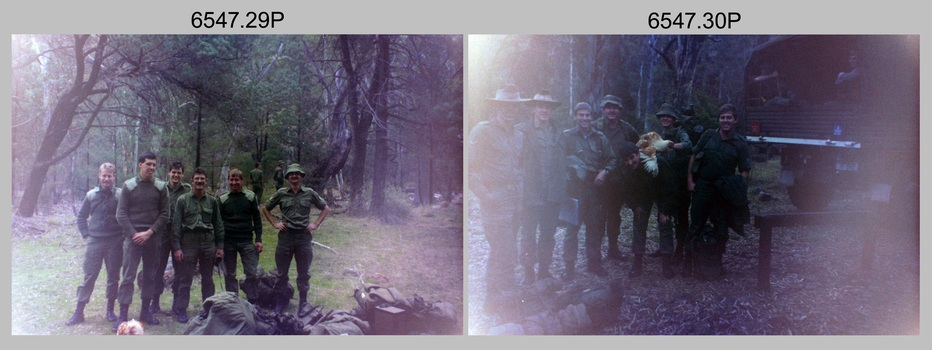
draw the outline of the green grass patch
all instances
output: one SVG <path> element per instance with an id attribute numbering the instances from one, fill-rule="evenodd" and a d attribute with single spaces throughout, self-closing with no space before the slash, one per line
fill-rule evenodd
<path id="1" fill-rule="evenodd" d="M 409 296 L 417 294 L 426 300 L 451 302 L 458 311 L 463 309 L 462 206 L 454 205 L 447 208 L 414 208 L 405 223 L 393 225 L 383 224 L 377 217 L 361 217 L 338 214 L 329 216 L 314 235 L 315 241 L 333 248 L 336 252 L 319 247 L 314 248 L 308 302 L 328 308 L 350 310 L 356 305 L 352 290 L 364 281 L 394 288 Z M 54 214 L 26 219 L 14 217 L 12 245 L 12 334 L 82 335 L 87 334 L 110 334 L 111 323 L 105 319 L 105 295 L 106 271 L 102 269 L 85 313 L 85 323 L 70 327 L 63 324 L 74 312 L 76 288 L 81 281 L 84 244 L 77 231 L 73 214 L 68 210 L 58 210 Z M 279 236 L 267 222 L 263 220 L 263 249 L 258 264 L 267 271 L 275 268 L 274 253 Z M 173 316 L 164 311 L 156 316 L 162 323 L 157 326 L 146 326 L 147 334 L 182 334 L 185 325 L 175 321 Z M 194 276 L 188 314 L 191 318 L 202 309 L 200 276 Z M 138 319 L 140 299 L 137 286 L 128 317 Z M 160 301 L 161 310 L 171 310 L 172 292 L 165 290 Z M 213 279 L 218 292 L 224 290 L 222 277 L 215 273 Z M 294 286 L 297 269 L 292 261 L 289 273 L 290 283 Z M 298 300 L 296 294 L 285 311 L 294 313 Z M 244 278 L 242 267 L 238 260 L 238 279 Z"/>

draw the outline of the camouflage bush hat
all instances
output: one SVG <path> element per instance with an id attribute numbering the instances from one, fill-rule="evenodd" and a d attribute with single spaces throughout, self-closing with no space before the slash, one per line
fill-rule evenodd
<path id="1" fill-rule="evenodd" d="M 490 102 L 494 104 L 501 103 L 525 103 L 532 100 L 530 99 L 524 99 L 520 97 L 520 94 L 516 86 L 512 84 L 506 84 L 501 88 L 496 91 L 494 98 L 489 98 L 485 100 Z"/>
<path id="2" fill-rule="evenodd" d="M 299 164 L 295 163 L 289 165 L 285 173 L 286 177 L 290 175 L 291 173 L 296 172 L 300 173 L 303 177 L 304 176 L 306 175 L 304 171 L 301 168 Z"/>
<path id="3" fill-rule="evenodd" d="M 667 116 L 671 117 L 675 119 L 678 117 L 678 113 L 672 105 L 668 103 L 663 103 L 660 109 L 655 115 L 659 118 L 663 116 Z"/>
<path id="4" fill-rule="evenodd" d="M 528 102 L 533 106 L 540 105 L 551 109 L 556 108 L 562 104 L 559 102 L 555 101 L 553 97 L 548 90 L 541 90 Z"/>
<path id="5" fill-rule="evenodd" d="M 613 104 L 618 106 L 618 108 L 623 109 L 623 105 L 620 98 L 616 96 L 612 95 L 605 95 L 602 99 L 601 104 L 600 102 L 600 107 L 604 109 L 607 104 Z"/>

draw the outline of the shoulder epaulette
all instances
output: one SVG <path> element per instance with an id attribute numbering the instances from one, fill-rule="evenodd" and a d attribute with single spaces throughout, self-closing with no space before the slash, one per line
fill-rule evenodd
<path id="1" fill-rule="evenodd" d="M 162 191 L 166 189 L 167 187 L 167 182 L 159 179 L 154 179 L 153 183 L 156 188 L 160 191 Z"/>
<path id="2" fill-rule="evenodd" d="M 243 192 L 248 201 L 252 202 L 255 198 L 256 197 L 254 192 L 250 190 L 246 189 L 243 189 Z"/>
<path id="3" fill-rule="evenodd" d="M 97 192 L 99 192 L 99 187 L 95 187 L 87 192 L 86 195 L 86 199 L 88 202 L 93 201 L 96 196 Z"/>
<path id="4" fill-rule="evenodd" d="M 125 181 L 123 186 L 129 191 L 133 191 L 134 189 L 137 185 L 136 176 Z"/>

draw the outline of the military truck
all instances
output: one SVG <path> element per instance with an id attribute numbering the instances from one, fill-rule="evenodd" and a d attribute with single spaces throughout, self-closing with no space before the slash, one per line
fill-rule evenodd
<path id="1" fill-rule="evenodd" d="M 872 201 L 918 207 L 919 153 L 919 36 L 861 35 L 811 35 L 778 37 L 753 49 L 745 70 L 745 117 L 739 129 L 752 145 L 768 152 L 779 153 L 781 164 L 779 181 L 786 186 L 791 202 L 801 211 L 822 211 L 838 189 L 851 188 L 868 190 Z"/>

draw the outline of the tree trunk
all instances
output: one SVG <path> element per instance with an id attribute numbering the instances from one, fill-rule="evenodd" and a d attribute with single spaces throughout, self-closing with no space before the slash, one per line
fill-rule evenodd
<path id="1" fill-rule="evenodd" d="M 373 96 L 377 122 L 375 128 L 375 148 L 373 170 L 372 195 L 369 209 L 371 213 L 381 214 L 385 198 L 385 190 L 388 149 L 387 134 L 388 121 L 387 88 L 390 78 L 389 67 L 391 58 L 389 49 L 390 43 L 390 37 L 385 35 L 378 35 L 378 49 L 373 84 L 379 84 L 378 89 L 373 89 L 377 94 Z"/>
<path id="2" fill-rule="evenodd" d="M 362 189 L 364 185 L 368 143 L 368 134 L 373 117 L 371 111 L 360 113 L 358 105 L 358 73 L 347 58 L 344 62 L 344 68 L 347 72 L 347 87 L 349 95 L 347 102 L 347 108 L 353 130 L 353 161 L 348 177 L 349 185 L 352 189 L 350 201 L 350 212 L 357 213 L 363 211 Z M 350 38 L 344 35 L 340 37 L 340 47 L 344 57 L 350 57 Z M 375 81 L 370 88 L 369 95 L 374 95 L 379 86 Z"/>
<path id="3" fill-rule="evenodd" d="M 23 197 L 17 211 L 17 215 L 24 217 L 30 217 L 35 213 L 38 202 L 38 198 L 44 184 L 46 176 L 50 167 L 62 159 L 62 155 L 56 156 L 55 154 L 67 135 L 76 115 L 77 108 L 92 95 L 94 87 L 97 83 L 107 41 L 107 36 L 100 36 L 96 47 L 93 52 L 94 57 L 91 61 L 91 74 L 85 74 L 85 61 L 90 52 L 84 52 L 84 47 L 90 35 L 74 35 L 75 78 L 70 90 L 62 96 L 53 111 L 47 128 L 41 144 L 38 149 L 34 163 L 29 175 Z M 89 118 L 88 127 L 94 121 Z"/>

